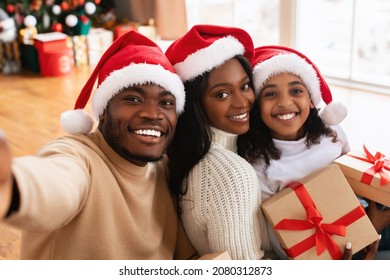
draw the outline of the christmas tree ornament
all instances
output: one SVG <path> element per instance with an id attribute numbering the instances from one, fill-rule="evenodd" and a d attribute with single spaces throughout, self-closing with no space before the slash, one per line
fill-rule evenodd
<path id="1" fill-rule="evenodd" d="M 77 25 L 78 21 L 78 20 L 77 16 L 73 15 L 74 14 L 70 14 L 66 16 L 65 21 L 66 25 L 69 27 L 75 27 Z"/>
<path id="2" fill-rule="evenodd" d="M 57 15 L 57 16 L 61 14 L 61 7 L 58 5 L 53 5 L 52 9 L 52 13 L 55 15 Z"/>
<path id="3" fill-rule="evenodd" d="M 32 15 L 28 15 L 24 18 L 23 22 L 26 27 L 35 27 L 37 23 L 37 19 Z"/>
<path id="4" fill-rule="evenodd" d="M 85 12 L 89 15 L 91 15 L 95 13 L 96 11 L 96 6 L 95 4 L 91 2 L 87 2 L 84 7 Z"/>

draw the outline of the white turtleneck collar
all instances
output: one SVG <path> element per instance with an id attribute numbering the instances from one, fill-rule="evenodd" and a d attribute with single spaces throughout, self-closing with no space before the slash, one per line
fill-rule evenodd
<path id="1" fill-rule="evenodd" d="M 281 151 L 283 156 L 294 156 L 294 155 L 303 153 L 304 151 L 308 149 L 307 145 L 306 144 L 306 140 L 306 136 L 300 139 L 291 141 L 275 139 L 273 137 L 273 141 L 275 145 L 275 147 Z"/>
<path id="2" fill-rule="evenodd" d="M 237 139 L 238 135 L 229 133 L 218 129 L 214 127 L 211 127 L 212 133 L 213 133 L 213 137 L 212 142 L 218 144 L 222 145 L 225 149 L 229 150 L 235 153 L 237 153 Z"/>

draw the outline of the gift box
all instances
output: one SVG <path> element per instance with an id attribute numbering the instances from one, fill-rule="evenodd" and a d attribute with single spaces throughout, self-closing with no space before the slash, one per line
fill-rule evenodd
<path id="1" fill-rule="evenodd" d="M 73 51 L 74 63 L 76 67 L 87 65 L 88 65 L 88 52 L 87 39 L 85 35 L 75 35 L 77 36 L 72 36 L 68 38 L 68 43 L 70 47 Z"/>
<path id="2" fill-rule="evenodd" d="M 66 34 L 59 32 L 51 32 L 37 35 L 34 40 L 34 45 L 37 50 L 38 54 L 40 72 L 42 76 L 60 76 L 69 73 L 73 68 L 73 54 L 72 50 L 68 47 L 67 40 L 68 36 Z"/>
<path id="3" fill-rule="evenodd" d="M 67 48 L 67 40 L 68 36 L 65 34 L 60 32 L 48 32 L 50 33 L 45 33 L 37 34 L 34 39 L 34 44 L 38 52 L 38 53 L 43 52 L 51 52 Z"/>
<path id="4" fill-rule="evenodd" d="M 105 28 L 93 28 L 89 33 L 86 38 L 87 38 L 88 54 L 88 60 L 90 65 L 96 65 L 104 53 L 112 43 L 113 42 L 113 38 L 114 36 L 112 31 L 104 29 Z"/>
<path id="5" fill-rule="evenodd" d="M 137 31 L 138 29 L 139 24 L 134 22 L 129 22 L 131 23 L 125 23 L 119 24 L 114 27 L 114 40 L 115 40 L 124 34 L 132 30 Z"/>
<path id="6" fill-rule="evenodd" d="M 379 236 L 340 169 L 337 164 L 331 164 L 288 186 L 278 193 L 263 201 L 261 207 L 268 221 L 271 225 L 282 247 L 290 258 L 303 260 L 316 259 L 328 260 L 333 259 L 341 259 L 343 254 L 346 242 L 351 242 L 353 254 L 377 240 Z"/>
<path id="7" fill-rule="evenodd" d="M 61 76 L 70 72 L 73 68 L 73 60 L 72 51 L 68 49 L 65 49 L 56 51 L 44 53 L 39 55 L 40 71 L 41 76 Z"/>
<path id="8" fill-rule="evenodd" d="M 339 166 L 355 193 L 360 196 L 377 202 L 390 207 L 390 160 L 385 158 L 385 155 L 379 152 L 373 154 L 363 145 L 363 150 L 359 151 L 358 150 L 352 151 L 347 154 L 342 156 L 335 160 L 335 161 Z"/>
<path id="9" fill-rule="evenodd" d="M 40 72 L 38 54 L 37 50 L 34 45 L 24 44 L 20 44 L 22 66 L 31 71 L 35 73 L 39 73 Z"/>

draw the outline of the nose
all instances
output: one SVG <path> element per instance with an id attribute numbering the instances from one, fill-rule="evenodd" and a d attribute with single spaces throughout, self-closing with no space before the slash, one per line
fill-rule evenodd
<path id="1" fill-rule="evenodd" d="M 287 108 L 293 104 L 293 101 L 289 94 L 280 94 L 280 96 L 277 104 L 278 106 L 283 108 Z"/>
<path id="2" fill-rule="evenodd" d="M 139 116 L 142 118 L 144 118 L 154 120 L 162 120 L 163 118 L 163 113 L 159 107 L 157 105 L 153 104 L 148 104 L 150 105 L 145 105 L 141 111 L 140 112 Z"/>
<path id="3" fill-rule="evenodd" d="M 233 94 L 233 99 L 232 106 L 238 108 L 242 108 L 247 107 L 249 103 L 247 97 L 242 92 L 238 91 Z"/>

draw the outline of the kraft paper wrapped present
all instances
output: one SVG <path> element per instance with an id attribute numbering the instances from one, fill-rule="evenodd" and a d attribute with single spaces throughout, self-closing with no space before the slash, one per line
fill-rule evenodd
<path id="1" fill-rule="evenodd" d="M 335 161 L 340 167 L 343 173 L 346 177 L 354 192 L 358 195 L 390 207 L 390 159 L 386 159 L 384 154 L 379 152 L 371 153 L 364 145 L 362 151 L 353 151 L 336 159 Z"/>
<path id="2" fill-rule="evenodd" d="M 360 250 L 378 239 L 378 235 L 376 231 L 340 169 L 337 164 L 331 164 L 292 184 L 276 194 L 262 202 L 261 206 L 267 220 L 271 224 L 282 247 L 290 258 L 303 260 L 318 259 L 329 260 L 342 258 L 346 242 L 351 242 L 353 254 Z"/>

